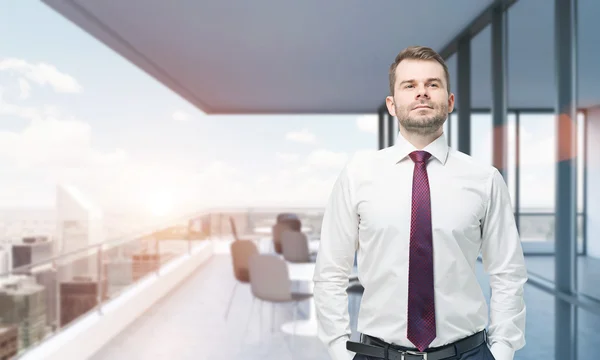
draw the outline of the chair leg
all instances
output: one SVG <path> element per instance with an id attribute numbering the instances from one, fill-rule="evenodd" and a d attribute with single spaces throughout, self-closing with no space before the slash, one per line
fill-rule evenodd
<path id="1" fill-rule="evenodd" d="M 225 315 L 225 320 L 227 320 L 230 309 L 238 284 L 238 282 L 236 281 L 233 288 L 229 301 Z"/>
<path id="2" fill-rule="evenodd" d="M 296 323 L 298 308 L 298 306 L 299 304 L 297 300 L 294 304 L 293 319 L 294 326 L 293 327 L 293 333 L 291 341 L 292 355 L 294 352 L 294 343 L 296 335 Z"/>
<path id="3" fill-rule="evenodd" d="M 263 302 L 261 301 L 259 304 L 259 342 L 262 343 L 263 321 L 263 313 L 262 306 Z"/>
<path id="4" fill-rule="evenodd" d="M 275 332 L 274 331 L 275 323 L 275 303 L 271 303 L 271 333 Z"/>
<path id="5" fill-rule="evenodd" d="M 253 296 L 252 298 L 252 302 L 251 306 L 250 313 L 248 316 L 247 322 L 244 333 L 242 337 L 242 342 L 244 341 L 249 328 L 250 322 L 252 318 L 254 307 L 256 301 L 256 297 Z"/>

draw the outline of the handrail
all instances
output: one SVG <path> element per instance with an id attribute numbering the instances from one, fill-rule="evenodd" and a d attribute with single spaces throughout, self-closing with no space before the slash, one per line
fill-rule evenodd
<path id="1" fill-rule="evenodd" d="M 159 226 L 154 226 L 150 229 L 147 229 L 138 233 L 129 235 L 120 235 L 119 237 L 104 241 L 99 243 L 87 245 L 71 251 L 54 256 L 46 258 L 43 260 L 35 263 L 23 265 L 13 269 L 9 269 L 7 273 L 0 273 L 0 278 L 8 276 L 12 274 L 30 269 L 66 258 L 85 252 L 110 245 L 117 246 L 132 241 L 138 240 L 143 237 L 170 226 L 178 221 L 188 220 L 192 218 L 212 213 L 210 210 L 205 210 L 182 216 L 178 216 L 167 220 Z"/>
<path id="2" fill-rule="evenodd" d="M 597 315 L 600 315 L 600 301 L 584 294 L 580 293 L 570 294 L 560 290 L 558 290 L 553 282 L 540 276 L 533 274 L 528 274 L 527 284 L 531 285 L 540 290 L 584 310 Z"/>
<path id="3" fill-rule="evenodd" d="M 217 212 L 240 211 L 244 210 L 248 211 L 252 210 L 256 212 L 272 210 L 269 207 L 261 208 L 243 207 L 234 207 L 210 208 L 184 215 L 179 215 L 164 221 L 158 226 L 153 226 L 142 231 L 129 234 L 124 234 L 114 238 L 98 243 L 84 246 L 74 250 L 54 256 L 50 257 L 38 262 L 21 266 L 10 270 L 6 273 L 0 273 L 0 277 L 4 277 L 14 273 L 34 268 L 48 263 L 53 262 L 85 252 L 106 246 L 114 246 L 137 240 L 140 238 L 151 234 L 162 229 L 166 228 L 179 221 L 188 220 L 199 216 L 211 214 Z M 519 212 L 519 216 L 550 216 L 555 215 L 555 212 Z M 314 210 L 323 209 L 320 207 L 288 207 L 291 209 L 309 209 Z M 285 212 L 288 208 L 283 207 L 279 207 L 278 210 Z M 577 216 L 583 216 L 584 212 L 577 212 Z"/>
<path id="4" fill-rule="evenodd" d="M 69 257 L 91 250 L 95 250 L 104 246 L 116 246 L 131 241 L 137 240 L 142 237 L 149 235 L 159 230 L 167 228 L 180 221 L 188 220 L 199 216 L 236 211 L 268 212 L 276 210 L 283 212 L 294 210 L 308 210 L 313 211 L 322 210 L 324 207 L 312 206 L 267 206 L 261 207 L 239 206 L 231 206 L 227 207 L 214 207 L 205 209 L 184 215 L 180 215 L 166 220 L 158 226 L 153 226 L 142 231 L 129 234 L 118 235 L 118 237 L 98 243 L 84 246 L 66 253 L 50 257 L 38 262 L 21 266 L 10 270 L 6 273 L 0 273 L 0 277 L 5 277 L 17 272 L 26 270 Z"/>
<path id="5" fill-rule="evenodd" d="M 557 214 L 554 212 L 549 211 L 547 212 L 519 212 L 519 215 L 522 216 L 554 216 Z M 582 216 L 586 214 L 583 212 L 577 212 L 576 215 L 578 216 Z"/>

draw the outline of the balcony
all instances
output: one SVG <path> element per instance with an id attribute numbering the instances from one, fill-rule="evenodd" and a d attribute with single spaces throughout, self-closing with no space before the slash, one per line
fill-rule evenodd
<path id="1" fill-rule="evenodd" d="M 140 359 L 157 358 L 190 359 L 328 359 L 327 350 L 316 336 L 314 306 L 311 299 L 299 303 L 296 314 L 294 304 L 274 304 L 254 301 L 248 284 L 235 284 L 230 248 L 233 238 L 230 218 L 241 237 L 254 239 L 261 253 L 273 253 L 273 242 L 269 230 L 279 212 L 294 212 L 300 214 L 304 231 L 313 244 L 318 244 L 322 209 L 218 209 L 193 218 L 199 222 L 180 221 L 177 225 L 133 239 L 100 244 L 41 263 L 19 268 L 13 271 L 11 277 L 2 277 L 5 282 L 20 276 L 30 275 L 34 281 L 22 286 L 32 294 L 44 294 L 27 303 L 29 313 L 35 315 L 38 323 L 22 319 L 17 325 L 19 356 L 23 359 Z M 525 289 L 528 306 L 528 342 L 526 347 L 517 353 L 517 359 L 553 358 L 553 339 L 554 297 L 535 286 L 527 285 Z M 581 308 L 579 324 L 579 351 L 582 356 L 592 356 L 594 337 L 600 330 L 600 315 Z M 349 292 L 349 308 L 353 338 L 358 338 L 356 328 L 361 296 L 360 287 L 350 287 Z M 311 279 L 310 268 L 302 264 L 287 263 L 290 279 Z M 535 256 L 535 268 L 538 272 L 551 273 L 553 269 L 552 258 Z M 480 262 L 475 268 L 485 296 L 489 303 L 490 287 Z M 311 281 L 292 281 L 296 292 L 311 292 Z M 598 268 L 587 259 L 583 272 Z M 582 278 L 591 279 L 593 274 L 588 274 Z M 42 321 L 42 326 L 32 327 Z M 598 301 L 587 297 L 586 301 Z"/>

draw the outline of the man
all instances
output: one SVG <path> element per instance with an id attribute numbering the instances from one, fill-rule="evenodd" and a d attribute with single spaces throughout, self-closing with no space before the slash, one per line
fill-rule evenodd
<path id="1" fill-rule="evenodd" d="M 482 359 L 513 360 L 515 351 L 524 346 L 525 310 L 523 287 L 527 278 L 523 254 L 506 184 L 496 168 L 476 163 L 471 157 L 448 147 L 443 132 L 443 125 L 454 105 L 454 96 L 450 91 L 448 70 L 442 58 L 432 49 L 425 47 L 409 47 L 398 54 L 389 72 L 391 94 L 386 99 L 387 111 L 398 119 L 399 135 L 395 145 L 366 156 L 355 156 L 342 171 L 332 191 L 323 220 L 321 240 L 314 277 L 314 292 L 320 337 L 334 360 L 367 359 L 437 360 L 444 359 L 478 360 Z M 359 278 L 364 288 L 358 320 L 359 342 L 351 342 L 346 287 L 356 252 Z M 488 308 L 475 274 L 476 261 L 481 252 L 484 269 L 489 274 L 491 287 L 490 320 L 488 330 Z"/>

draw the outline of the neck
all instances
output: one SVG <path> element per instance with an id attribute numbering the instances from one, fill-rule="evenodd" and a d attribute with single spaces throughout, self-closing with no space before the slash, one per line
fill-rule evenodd
<path id="1" fill-rule="evenodd" d="M 442 135 L 443 131 L 441 127 L 439 129 L 432 133 L 425 134 L 416 132 L 408 131 L 403 127 L 399 125 L 399 130 L 401 134 L 407 141 L 420 150 L 424 148 L 430 144 Z"/>

